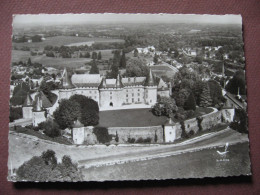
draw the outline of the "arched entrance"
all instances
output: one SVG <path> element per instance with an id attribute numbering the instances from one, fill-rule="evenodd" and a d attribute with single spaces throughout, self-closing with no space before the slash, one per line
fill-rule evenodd
<path id="1" fill-rule="evenodd" d="M 112 107 L 113 107 L 113 103 L 111 101 L 109 105 Z"/>

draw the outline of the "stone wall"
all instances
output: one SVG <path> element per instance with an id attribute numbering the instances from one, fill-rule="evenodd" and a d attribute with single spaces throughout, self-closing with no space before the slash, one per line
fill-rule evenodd
<path id="1" fill-rule="evenodd" d="M 129 138 L 131 139 L 135 139 L 136 142 L 139 138 L 148 139 L 146 138 L 151 138 L 151 142 L 154 142 L 155 136 L 156 133 L 157 137 L 157 143 L 162 143 L 164 139 L 163 136 L 163 127 L 161 126 L 153 126 L 151 127 L 110 127 L 109 126 L 108 131 L 110 135 L 111 133 L 112 137 L 115 137 L 117 132 L 117 134 L 119 138 L 119 143 L 127 143 Z"/>

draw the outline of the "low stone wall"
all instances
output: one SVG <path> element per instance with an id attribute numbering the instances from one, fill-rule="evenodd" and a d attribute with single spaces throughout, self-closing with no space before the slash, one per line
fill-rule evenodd
<path id="1" fill-rule="evenodd" d="M 229 122 L 233 121 L 234 115 L 234 109 L 222 109 L 224 110 L 217 111 L 201 116 L 197 118 L 193 118 L 188 120 L 183 121 L 183 123 L 185 127 L 185 132 L 189 134 L 192 130 L 193 131 L 195 135 L 200 129 L 199 128 L 199 120 L 201 120 L 200 124 L 201 128 L 201 131 L 209 130 L 211 128 L 222 122 Z M 181 127 L 181 123 L 177 123 L 175 124 L 176 128 L 176 139 L 182 138 L 181 137 L 182 129 Z"/>
<path id="2" fill-rule="evenodd" d="M 149 127 L 108 127 L 108 132 L 112 137 L 112 143 L 128 143 L 130 138 L 134 144 L 139 138 L 146 139 L 148 138 L 151 139 L 151 143 L 163 143 L 165 139 L 164 136 L 164 130 L 163 126 L 153 126 Z M 188 135 L 192 130 L 195 135 L 199 131 L 205 131 L 213 127 L 222 122 L 229 122 L 233 121 L 234 115 L 234 109 L 224 109 L 220 111 L 214 111 L 211 113 L 195 118 L 183 121 L 182 123 L 185 127 L 185 130 Z M 85 143 L 90 144 L 97 144 L 98 142 L 96 136 L 93 132 L 93 127 L 89 126 L 84 128 L 84 137 Z M 182 127 L 181 122 L 173 124 L 174 129 L 176 129 L 176 135 L 175 139 L 181 138 L 182 131 Z M 118 142 L 115 141 L 116 135 L 117 134 L 119 139 Z M 157 137 L 157 140 L 154 138 Z"/>
<path id="3" fill-rule="evenodd" d="M 150 127 L 109 127 L 108 130 L 109 134 L 111 134 L 113 138 L 114 136 L 115 138 L 116 134 L 118 135 L 119 139 L 118 143 L 128 143 L 128 138 L 133 139 L 136 141 L 140 138 L 145 139 L 150 138 L 152 143 L 156 142 L 155 141 L 155 136 L 157 136 L 157 143 L 161 143 L 164 141 L 163 136 L 163 127 L 161 126 L 152 126 Z"/>

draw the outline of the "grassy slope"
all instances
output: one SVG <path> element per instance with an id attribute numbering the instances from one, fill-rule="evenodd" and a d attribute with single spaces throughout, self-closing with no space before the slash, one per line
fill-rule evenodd
<path id="1" fill-rule="evenodd" d="M 182 178 L 210 177 L 223 176 L 232 176 L 245 175 L 250 174 L 250 168 L 249 147 L 248 143 L 244 143 L 238 144 L 229 147 L 229 152 L 225 157 L 221 157 L 217 152 L 217 150 L 223 151 L 223 147 L 219 148 L 205 149 L 200 151 L 194 152 L 190 152 L 168 157 L 136 162 L 132 162 L 118 165 L 99 167 L 94 167 L 87 169 L 83 170 L 84 175 L 86 180 L 104 179 L 105 180 L 120 180 L 159 179 Z M 222 159 L 226 159 L 229 161 L 219 161 Z"/>

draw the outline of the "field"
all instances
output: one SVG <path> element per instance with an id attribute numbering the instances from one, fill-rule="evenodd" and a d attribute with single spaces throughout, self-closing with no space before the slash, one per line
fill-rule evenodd
<path id="1" fill-rule="evenodd" d="M 97 126 L 112 127 L 136 127 L 153 126 L 162 125 L 167 121 L 167 117 L 165 116 L 159 116 L 161 117 L 155 116 L 150 110 L 152 109 L 130 109 L 126 110 L 119 110 L 101 111 L 99 114 L 100 119 L 99 120 L 99 125 Z M 194 117 L 209 113 L 213 111 L 212 108 L 197 108 L 193 116 L 191 117 Z M 177 118 L 173 121 L 178 122 Z"/>
<path id="2" fill-rule="evenodd" d="M 165 65 L 154 65 L 156 66 L 151 66 L 151 68 L 154 74 L 155 74 L 160 77 L 163 76 L 167 76 L 169 78 L 173 78 L 177 71 L 178 71 L 177 69 L 173 67 L 169 67 L 170 65 L 169 66 Z"/>
<path id="3" fill-rule="evenodd" d="M 95 167 L 82 170 L 86 180 L 100 179 L 105 180 L 135 180 L 148 178 L 153 179 L 185 178 L 207 177 L 226 176 L 233 176 L 246 175 L 250 174 L 250 167 L 249 148 L 248 143 L 240 143 L 229 147 L 229 151 L 225 157 L 218 156 L 217 150 L 223 150 L 223 147 L 219 148 L 204 149 L 204 150 L 193 152 L 189 152 L 168 157 L 122 164 L 109 166 Z"/>
<path id="4" fill-rule="evenodd" d="M 87 42 L 103 43 L 116 42 L 123 42 L 125 41 L 121 39 L 103 38 L 91 38 L 85 37 L 67 36 L 57 36 L 53 37 L 47 37 L 46 40 L 45 40 L 41 42 L 35 42 L 27 43 L 29 42 L 21 43 L 13 43 L 13 46 L 20 47 L 26 46 L 32 49 L 44 50 L 43 49 L 44 47 L 48 45 L 57 46 L 67 45 L 77 43 L 77 44 Z"/>

